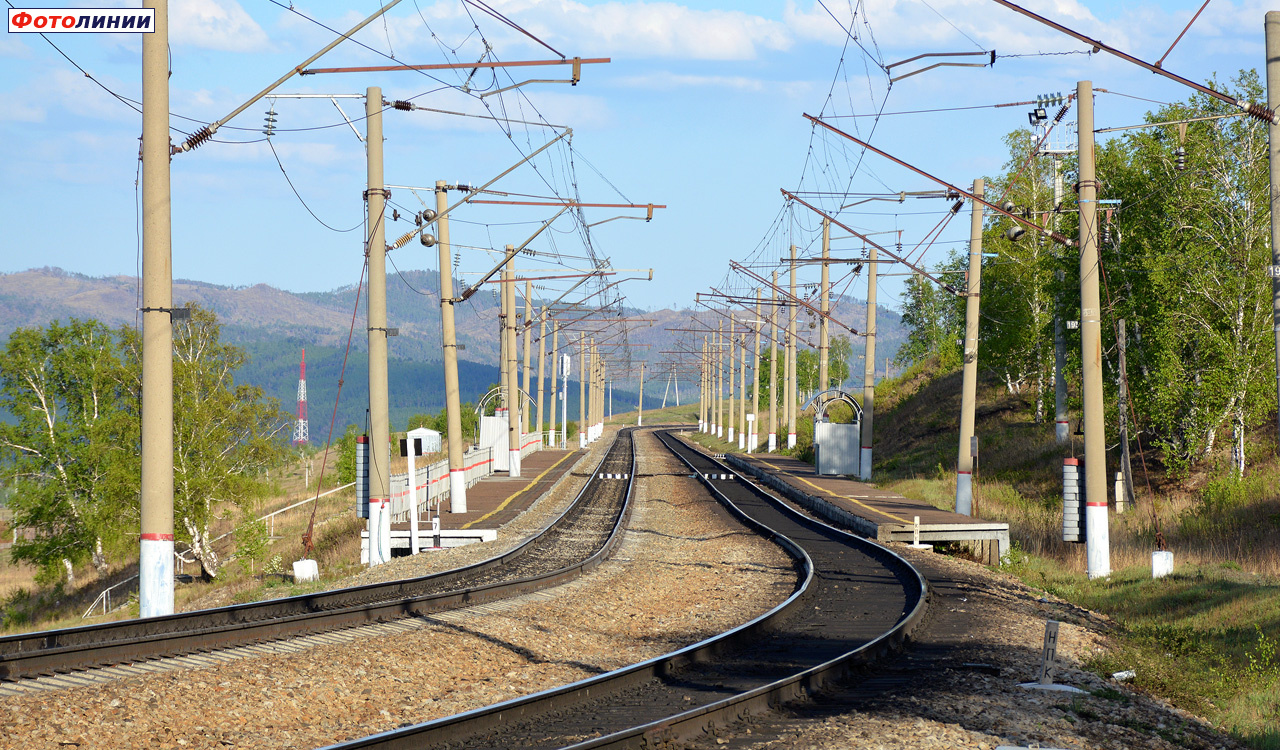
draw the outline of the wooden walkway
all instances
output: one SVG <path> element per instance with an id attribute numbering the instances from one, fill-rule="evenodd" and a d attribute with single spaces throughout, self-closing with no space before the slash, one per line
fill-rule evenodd
<path id="1" fill-rule="evenodd" d="M 767 454 L 733 454 L 726 457 L 726 463 L 747 475 L 754 477 L 815 514 L 837 525 L 847 527 L 881 541 L 911 542 L 914 537 L 915 518 L 919 518 L 921 543 L 954 541 L 970 542 L 973 550 L 986 564 L 996 564 L 1010 550 L 1008 523 L 991 522 L 939 509 L 843 476 L 818 476 L 814 466 L 790 457 Z"/>

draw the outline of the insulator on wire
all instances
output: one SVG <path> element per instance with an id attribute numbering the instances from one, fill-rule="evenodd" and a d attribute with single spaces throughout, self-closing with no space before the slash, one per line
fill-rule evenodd
<path id="1" fill-rule="evenodd" d="M 416 107 L 412 103 L 404 100 L 397 100 L 392 103 L 392 107 L 397 110 L 406 111 L 411 111 Z"/>
<path id="2" fill-rule="evenodd" d="M 1174 151 L 1175 163 L 1174 167 L 1176 171 L 1185 171 L 1186 167 L 1186 149 L 1180 146 Z"/>
<path id="3" fill-rule="evenodd" d="M 1070 105 L 1063 104 L 1058 111 L 1053 119 L 1055 125 L 1060 123 L 1063 119 L 1068 111 Z"/>
<path id="4" fill-rule="evenodd" d="M 1101 231 L 1101 242 L 1104 244 L 1111 244 L 1112 236 L 1110 224 L 1104 224 Z"/>
<path id="5" fill-rule="evenodd" d="M 268 138 L 272 137 L 275 133 L 275 126 L 277 121 L 276 116 L 276 112 L 273 105 L 267 113 L 264 119 L 265 125 L 262 131 Z"/>

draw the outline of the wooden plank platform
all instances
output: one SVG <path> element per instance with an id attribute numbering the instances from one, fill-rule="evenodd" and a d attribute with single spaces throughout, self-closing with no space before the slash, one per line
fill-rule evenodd
<path id="1" fill-rule="evenodd" d="M 447 499 L 442 505 L 440 516 L 442 530 L 482 529 L 497 529 L 525 510 L 569 471 L 586 452 L 582 450 L 571 451 L 544 449 L 524 456 L 521 477 L 511 478 L 504 471 L 484 478 L 467 490 L 467 513 L 450 513 Z M 424 508 L 419 527 L 430 532 L 430 520 Z M 409 530 L 408 522 L 392 523 L 392 533 Z"/>
<path id="2" fill-rule="evenodd" d="M 1008 523 L 992 522 L 939 509 L 843 476 L 818 476 L 814 466 L 790 457 L 765 454 L 734 454 L 726 457 L 726 463 L 747 475 L 755 478 L 824 519 L 881 541 L 912 542 L 915 516 L 920 518 L 920 540 L 927 543 L 949 541 L 970 542 L 974 552 L 987 564 L 996 564 L 1010 550 Z"/>

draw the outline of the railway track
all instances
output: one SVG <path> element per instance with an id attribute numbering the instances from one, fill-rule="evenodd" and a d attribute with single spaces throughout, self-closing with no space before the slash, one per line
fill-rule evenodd
<path id="1" fill-rule="evenodd" d="M 878 545 L 803 516 L 750 483 L 736 477 L 731 469 L 686 445 L 668 433 L 659 433 L 660 438 L 735 516 L 788 551 L 803 574 L 799 587 L 786 601 L 752 621 L 720 635 L 666 655 L 602 675 L 480 709 L 331 746 L 328 750 L 439 748 L 552 748 L 659 747 L 673 744 L 820 688 L 901 645 L 924 616 L 928 590 L 923 577 L 901 558 Z"/>
<path id="2" fill-rule="evenodd" d="M 0 637 L 0 682 L 56 674 L 115 664 L 184 655 L 330 631 L 477 604 L 521 595 L 566 582 L 597 566 L 613 551 L 630 516 L 635 457 L 631 432 L 623 430 L 568 509 L 527 541 L 505 554 L 464 568 L 424 577 L 146 619 Z"/>

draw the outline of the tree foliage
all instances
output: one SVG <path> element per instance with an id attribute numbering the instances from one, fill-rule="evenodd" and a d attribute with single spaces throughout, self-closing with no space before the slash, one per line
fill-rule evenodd
<path id="1" fill-rule="evenodd" d="M 957 341 L 963 337 L 964 313 L 963 300 L 940 288 L 932 281 L 920 275 L 909 276 L 905 285 L 902 321 L 910 330 L 906 341 L 898 351 L 894 361 L 901 367 L 936 356 L 949 365 L 960 364 L 961 351 Z M 956 288 L 963 288 L 962 259 L 954 255 L 938 269 L 940 277 Z"/>
<path id="2" fill-rule="evenodd" d="M 220 563 L 211 543 L 209 528 L 217 503 L 224 501 L 241 504 L 256 496 L 263 488 L 262 474 L 285 458 L 290 418 L 274 399 L 264 399 L 261 388 L 235 383 L 234 376 L 246 359 L 242 350 L 221 341 L 218 320 L 212 311 L 192 305 L 190 318 L 174 327 L 174 511 L 176 540 L 187 543 L 191 555 L 208 578 L 216 575 Z"/>
<path id="3" fill-rule="evenodd" d="M 1138 433 L 1159 447 L 1170 470 L 1183 471 L 1229 440 L 1232 465 L 1239 474 L 1245 470 L 1246 430 L 1276 411 L 1274 344 L 1270 280 L 1266 275 L 1271 258 L 1266 125 L 1236 112 L 1215 98 L 1196 93 L 1187 101 L 1162 107 L 1146 116 L 1153 127 L 1129 131 L 1097 147 L 1098 198 L 1107 201 L 1098 215 L 1102 294 L 1102 348 L 1108 424 L 1113 431 L 1117 420 L 1115 396 L 1122 376 L 1128 381 Z M 1005 233 L 1014 224 L 1002 214 L 989 214 L 984 227 L 983 250 L 997 257 L 983 261 L 979 367 L 997 375 L 1013 393 L 1031 389 L 1037 420 L 1053 387 L 1054 321 L 1080 320 L 1078 248 L 1057 246 L 1032 230 L 1013 240 Z M 1078 166 L 1072 156 L 1060 163 L 1066 187 L 1061 205 L 1053 205 L 1054 165 L 1051 157 L 1035 154 L 1036 139 L 1026 130 L 1007 137 L 1010 156 L 1002 175 L 987 179 L 987 200 L 1012 201 L 1020 213 L 1069 237 L 1079 236 L 1079 216 L 1071 187 L 1078 179 Z M 903 316 L 912 333 L 898 356 L 899 365 L 939 353 L 957 365 L 964 310 L 920 277 L 908 281 Z M 1252 102 L 1264 99 L 1257 73 L 1247 70 L 1226 86 L 1211 81 L 1211 86 Z M 1067 379 L 1078 403 L 1081 355 L 1078 331 L 1067 331 Z M 1121 320 L 1127 339 L 1127 372 L 1119 371 L 1118 343 Z"/>
<path id="4" fill-rule="evenodd" d="M 121 357 L 121 333 L 111 331 L 98 321 L 73 319 L 65 324 L 54 322 L 47 327 L 14 330 L 0 358 L 0 408 L 12 416 L 14 423 L 0 422 L 0 477 L 14 488 L 9 504 L 14 513 L 13 526 L 34 530 L 33 538 L 18 537 L 11 552 L 14 559 L 39 565 L 47 575 L 62 568 L 71 576 L 73 566 L 90 560 L 98 567 L 105 567 L 110 555 L 132 540 L 128 533 L 138 527 L 138 418 L 135 365 Z"/>
<path id="5" fill-rule="evenodd" d="M 12 553 L 14 558 L 39 565 L 46 574 L 64 570 L 70 578 L 76 565 L 90 561 L 102 569 L 113 555 L 135 555 L 140 515 L 141 347 L 138 331 L 127 327 L 113 332 L 98 321 L 73 321 L 14 331 L 0 356 L 0 408 L 13 416 L 13 423 L 0 423 L 0 478 L 13 485 L 14 525 L 32 531 L 30 540 L 20 535 Z M 220 341 L 220 327 L 213 312 L 193 306 L 191 319 L 174 327 L 174 499 L 175 537 L 209 577 L 217 573 L 218 559 L 210 544 L 209 527 L 219 503 L 244 504 L 261 490 L 263 472 L 283 459 L 290 418 L 256 388 L 235 383 L 234 374 L 244 362 L 243 352 Z"/>

